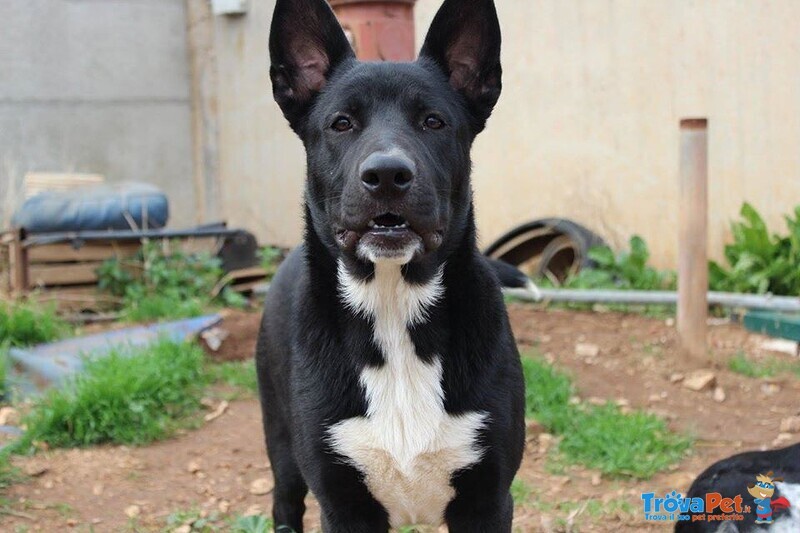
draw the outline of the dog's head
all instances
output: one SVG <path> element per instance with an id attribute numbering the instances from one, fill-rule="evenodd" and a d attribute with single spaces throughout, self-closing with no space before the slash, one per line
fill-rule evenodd
<path id="1" fill-rule="evenodd" d="M 432 267 L 439 264 L 461 240 L 471 221 L 470 150 L 473 139 L 483 128 L 501 92 L 500 31 L 493 0 L 446 0 L 434 19 L 417 61 L 410 63 L 370 63 L 357 61 L 345 34 L 325 0 L 277 0 L 270 36 L 271 74 L 274 96 L 294 131 L 301 137 L 307 152 L 308 179 L 306 197 L 310 228 L 336 257 L 355 267 L 383 261 Z"/>

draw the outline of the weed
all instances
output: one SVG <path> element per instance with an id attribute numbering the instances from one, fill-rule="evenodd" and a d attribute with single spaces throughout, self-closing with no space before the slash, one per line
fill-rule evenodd
<path id="1" fill-rule="evenodd" d="M 511 495 L 515 505 L 523 505 L 527 503 L 532 493 L 531 487 L 523 480 L 517 477 L 513 481 L 510 490 Z"/>
<path id="2" fill-rule="evenodd" d="M 241 296 L 226 288 L 219 291 L 217 286 L 223 275 L 220 259 L 207 253 L 187 254 L 179 250 L 169 250 L 167 242 L 146 242 L 138 255 L 131 259 L 111 259 L 104 262 L 97 270 L 99 288 L 123 299 L 122 313 L 125 318 L 132 321 L 146 321 L 158 319 L 171 319 L 198 316 L 215 303 L 239 307 L 246 303 Z M 216 292 L 220 293 L 215 301 L 212 295 Z"/>
<path id="3" fill-rule="evenodd" d="M 257 393 L 258 387 L 255 366 L 253 360 L 246 360 L 244 361 L 234 361 L 209 364 L 206 371 L 208 379 L 212 382 L 224 384 L 246 392 L 252 394 Z"/>
<path id="4" fill-rule="evenodd" d="M 272 529 L 272 520 L 266 517 L 259 515 L 253 515 L 249 516 L 238 516 L 232 521 L 231 528 L 231 533 L 269 533 Z M 282 527 L 277 533 L 290 533 L 289 531 Z"/>
<path id="5" fill-rule="evenodd" d="M 567 280 L 564 285 L 568 288 L 587 289 L 624 289 L 647 290 L 663 290 L 675 288 L 676 278 L 674 271 L 660 271 L 648 265 L 650 254 L 648 247 L 644 240 L 638 236 L 632 236 L 629 242 L 630 250 L 615 253 L 607 246 L 595 247 L 589 250 L 588 257 L 595 263 L 593 267 L 582 270 Z"/>
<path id="6" fill-rule="evenodd" d="M 606 474 L 646 479 L 681 459 L 691 443 L 687 438 L 669 432 L 664 421 L 656 416 L 642 412 L 624 413 L 615 405 L 592 406 L 570 403 L 573 387 L 569 377 L 538 358 L 524 357 L 522 361 L 526 385 L 526 415 L 538 419 L 550 432 L 562 436 L 557 450 L 565 459 L 598 469 Z"/>
<path id="7" fill-rule="evenodd" d="M 731 226 L 733 243 L 725 247 L 724 253 L 728 268 L 711 260 L 709 267 L 709 283 L 713 290 L 753 293 L 770 293 L 782 295 L 800 295 L 800 276 L 796 275 L 800 267 L 800 206 L 796 207 L 792 216 L 785 217 L 788 233 L 784 235 L 775 234 L 771 235 L 763 218 L 751 204 L 745 202 L 740 211 L 741 221 L 734 222 Z"/>
<path id="8" fill-rule="evenodd" d="M 11 304 L 0 302 L 0 345 L 5 345 L 13 347 L 23 347 L 55 340 L 67 333 L 69 327 L 56 315 L 54 307 L 40 306 L 29 303 L 21 303 Z"/>
<path id="9" fill-rule="evenodd" d="M 1 451 L 0 452 L 0 493 L 6 488 L 22 479 L 22 475 L 19 470 L 12 465 L 9 460 L 10 454 L 7 448 Z"/>
<path id="10" fill-rule="evenodd" d="M 757 361 L 750 359 L 743 352 L 739 352 L 728 361 L 728 366 L 731 371 L 753 378 L 763 378 L 772 377 L 781 374 L 792 373 L 800 377 L 800 363 L 793 361 L 787 361 L 772 357 Z"/>
<path id="11" fill-rule="evenodd" d="M 122 316 L 124 320 L 135 322 L 151 321 L 162 319 L 171 319 L 188 318 L 200 316 L 204 313 L 207 303 L 197 298 L 180 300 L 170 295 L 150 294 L 137 299 L 127 300 L 122 312 Z"/>
<path id="12" fill-rule="evenodd" d="M 6 383 L 8 375 L 9 355 L 8 356 L 9 342 L 0 342 L 0 402 L 4 399 L 6 392 Z"/>
<path id="13" fill-rule="evenodd" d="M 180 419 L 192 413 L 198 408 L 203 386 L 203 351 L 194 344 L 161 341 L 144 348 L 133 348 L 115 351 L 103 358 L 87 359 L 85 371 L 73 379 L 67 387 L 50 391 L 36 404 L 24 421 L 28 428 L 22 440 L 22 450 L 36 441 L 46 442 L 52 447 L 84 446 L 106 442 L 132 444 L 143 444 L 170 434 Z"/>
<path id="14" fill-rule="evenodd" d="M 267 279 L 271 280 L 283 259 L 283 251 L 279 248 L 272 246 L 265 246 L 259 252 L 259 256 L 262 268 L 266 269 L 267 275 Z"/>
<path id="15" fill-rule="evenodd" d="M 219 513 L 213 512 L 206 516 L 202 516 L 201 512 L 198 509 L 194 508 L 189 510 L 179 510 L 172 513 L 167 517 L 167 524 L 166 531 L 173 531 L 182 526 L 187 525 L 191 528 L 190 531 L 198 533 L 213 533 L 220 530 L 216 524 L 219 520 Z"/>

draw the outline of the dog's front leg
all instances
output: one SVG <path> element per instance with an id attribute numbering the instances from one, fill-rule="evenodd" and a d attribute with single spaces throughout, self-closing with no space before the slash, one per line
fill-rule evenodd
<path id="1" fill-rule="evenodd" d="M 389 529 L 389 519 L 387 511 L 372 495 L 364 483 L 362 474 L 355 468 L 338 459 L 319 463 L 319 468 L 311 472 L 310 486 L 320 505 L 323 533 L 386 533 Z"/>
<path id="2" fill-rule="evenodd" d="M 368 504 L 364 507 L 359 508 L 351 502 L 345 503 L 343 505 L 323 506 L 322 513 L 322 533 L 384 533 L 389 531 L 389 525 L 386 513 L 378 504 L 377 508 L 372 504 Z"/>
<path id="3" fill-rule="evenodd" d="M 446 516 L 449 533 L 510 533 L 512 529 L 513 511 L 513 500 L 510 493 L 494 497 L 486 494 L 476 497 L 482 501 L 468 497 L 458 497 L 449 505 Z M 487 500 L 495 502 L 487 504 Z"/>

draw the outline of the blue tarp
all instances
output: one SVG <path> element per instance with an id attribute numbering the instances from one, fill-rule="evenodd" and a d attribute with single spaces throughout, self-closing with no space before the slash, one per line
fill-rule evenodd
<path id="1" fill-rule="evenodd" d="M 59 383 L 69 376 L 80 370 L 86 357 L 101 357 L 116 348 L 146 345 L 160 339 L 179 341 L 186 340 L 221 322 L 221 316 L 215 314 L 172 322 L 126 328 L 92 335 L 74 338 L 24 349 L 13 348 L 8 351 L 13 367 L 14 381 L 24 389 L 42 389 Z M 22 392 L 34 392 L 29 390 Z"/>
<path id="2" fill-rule="evenodd" d="M 12 218 L 12 226 L 24 228 L 29 233 L 65 232 L 99 230 L 157 229 L 165 226 L 169 216 L 168 198 L 159 188 L 146 183 L 126 182 L 121 184 L 91 186 L 67 191 L 49 191 L 40 193 L 26 200 Z"/>

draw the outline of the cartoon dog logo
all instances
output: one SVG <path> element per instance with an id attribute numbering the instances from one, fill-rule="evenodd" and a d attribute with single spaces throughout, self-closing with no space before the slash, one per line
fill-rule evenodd
<path id="1" fill-rule="evenodd" d="M 784 509 L 790 507 L 790 503 L 786 498 L 782 497 L 772 500 L 775 489 L 775 482 L 783 481 L 782 477 L 773 477 L 773 472 L 769 471 L 766 475 L 758 474 L 756 484 L 748 484 L 748 491 L 754 498 L 754 502 L 757 506 L 756 511 L 756 524 L 771 524 L 773 519 L 773 510 Z"/>

